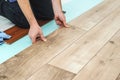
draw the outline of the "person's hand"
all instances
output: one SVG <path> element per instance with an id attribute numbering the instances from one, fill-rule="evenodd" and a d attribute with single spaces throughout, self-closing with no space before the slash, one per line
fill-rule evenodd
<path id="1" fill-rule="evenodd" d="M 57 12 L 56 11 L 55 16 L 54 18 L 57 24 L 62 27 L 69 27 L 66 22 L 66 19 L 64 14 L 62 13 L 64 12 Z"/>
<path id="2" fill-rule="evenodd" d="M 45 38 L 39 25 L 35 25 L 31 26 L 28 34 L 32 41 L 32 43 L 34 43 L 39 39 L 43 41 L 47 41 L 47 39 Z"/>

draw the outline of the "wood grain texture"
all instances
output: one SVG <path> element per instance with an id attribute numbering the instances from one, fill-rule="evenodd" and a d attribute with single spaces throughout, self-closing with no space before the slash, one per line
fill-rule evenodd
<path id="1" fill-rule="evenodd" d="M 120 0 L 104 0 L 102 3 L 96 6 L 92 9 L 88 11 L 82 15 L 81 15 L 78 17 L 69 22 L 70 25 L 76 26 L 85 30 L 90 30 L 92 28 L 107 17 L 108 16 L 110 16 L 108 15 L 115 11 L 116 7 L 117 9 L 119 5 L 120 7 L 120 4 L 117 3 L 120 3 Z"/>
<path id="2" fill-rule="evenodd" d="M 72 80 L 75 76 L 75 74 L 68 72 L 58 68 L 48 65 L 45 65 L 42 67 L 28 79 L 26 80 Z"/>
<path id="3" fill-rule="evenodd" d="M 6 33 L 12 36 L 10 39 L 4 41 L 7 42 L 9 44 L 11 44 L 16 41 L 28 34 L 29 29 L 24 29 L 17 26 L 15 26 L 5 31 Z M 41 27 L 42 26 L 50 21 L 51 20 L 39 20 L 38 23 Z"/>
<path id="4" fill-rule="evenodd" d="M 63 28 L 58 30 L 46 38 L 49 40 L 46 42 L 44 42 L 40 41 L 23 51 L 21 53 L 10 59 L 6 62 L 0 65 L 0 67 L 2 66 L 3 71 L 1 72 L 2 76 L 6 76 L 9 80 L 25 80 L 27 79 L 37 71 L 38 71 L 40 67 L 41 67 L 45 64 L 47 63 L 53 58 L 57 55 L 61 53 L 62 51 L 68 47 L 75 41 L 85 33 L 85 31 L 75 27 L 70 27 L 72 28 Z"/>
<path id="5" fill-rule="evenodd" d="M 83 68 L 73 80 L 119 80 L 120 78 L 118 76 L 120 72 L 120 30 L 109 42 L 105 45 L 93 59 Z M 117 79 L 115 78 L 118 77 Z"/>
<path id="6" fill-rule="evenodd" d="M 0 64 L 0 80 L 120 80 L 120 8 L 119 0 L 104 0 L 104 2 L 91 10 L 82 15 L 70 22 L 70 25 L 75 25 L 70 28 L 63 28 L 56 31 L 52 34 L 47 37 L 48 41 L 46 42 L 39 41 L 12 58 L 2 64 Z"/>
<path id="7" fill-rule="evenodd" d="M 99 24 L 95 27 L 89 31 L 84 35 L 83 34 L 82 38 L 78 39 L 78 41 L 77 41 L 71 45 L 68 49 L 64 50 L 64 52 L 58 56 L 53 59 L 49 64 L 51 64 L 52 65 L 68 71 L 70 71 L 77 74 L 89 61 L 89 60 L 93 58 L 102 47 L 106 44 L 109 39 L 111 39 L 116 32 L 120 29 L 120 9 L 118 8 L 117 7 L 116 11 L 115 11 L 110 15 Z"/>
<path id="8" fill-rule="evenodd" d="M 29 29 L 24 29 L 17 26 L 15 26 L 5 31 L 5 33 L 6 33 L 12 36 L 10 39 L 4 41 L 8 44 L 11 44 L 16 41 L 28 34 Z"/>
<path id="9" fill-rule="evenodd" d="M 120 80 L 120 73 L 117 78 L 116 79 L 116 80 Z"/>

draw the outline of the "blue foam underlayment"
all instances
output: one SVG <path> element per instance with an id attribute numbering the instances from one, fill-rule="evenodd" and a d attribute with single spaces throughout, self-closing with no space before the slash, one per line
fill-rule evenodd
<path id="1" fill-rule="evenodd" d="M 66 0 L 66 3 L 63 3 L 63 10 L 67 11 L 66 12 L 65 16 L 66 15 L 67 22 L 71 21 L 71 20 L 85 12 L 97 5 L 104 0 Z M 26 48 L 32 45 L 30 38 L 29 39 L 28 35 L 24 37 L 10 45 L 6 44 L 0 45 L 0 64 L 12 57 L 20 52 Z M 54 20 L 50 22 L 43 26 L 42 27 L 43 32 L 44 36 L 47 36 L 54 31 L 59 28 L 56 24 Z"/>

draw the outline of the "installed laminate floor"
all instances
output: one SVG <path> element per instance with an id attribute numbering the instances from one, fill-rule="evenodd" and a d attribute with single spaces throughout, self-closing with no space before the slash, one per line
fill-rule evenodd
<path id="1" fill-rule="evenodd" d="M 54 33 L 47 37 L 48 41 L 46 42 L 39 41 L 12 58 L 2 64 L 0 64 L 0 80 L 120 80 L 120 4 L 120 0 L 104 0 L 103 2 L 87 12 L 73 20 L 68 23 L 71 27 L 69 28 L 63 28 L 56 31 Z"/>

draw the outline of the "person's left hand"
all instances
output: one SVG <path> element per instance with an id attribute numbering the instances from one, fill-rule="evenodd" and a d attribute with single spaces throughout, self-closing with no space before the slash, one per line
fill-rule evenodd
<path id="1" fill-rule="evenodd" d="M 63 26 L 67 28 L 69 27 L 66 22 L 66 19 L 64 14 L 62 13 L 64 12 L 56 12 L 55 15 L 54 20 L 55 18 L 56 24 L 57 24 L 61 27 L 63 27 Z"/>

